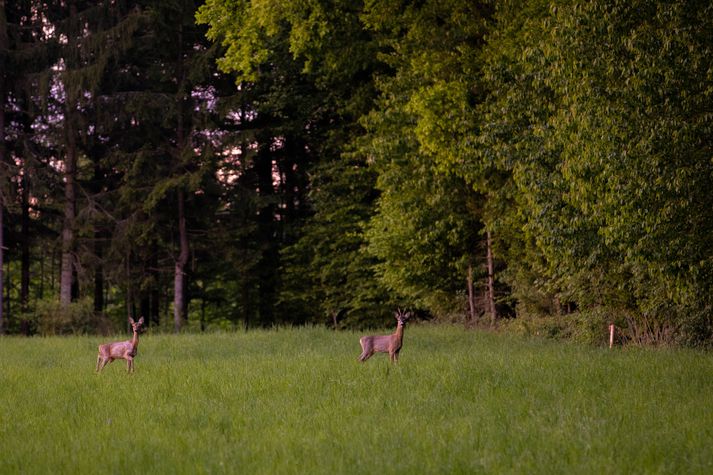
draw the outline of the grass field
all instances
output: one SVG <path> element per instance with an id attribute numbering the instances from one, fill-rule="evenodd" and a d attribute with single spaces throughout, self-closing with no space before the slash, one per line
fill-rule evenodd
<path id="1" fill-rule="evenodd" d="M 0 338 L 0 474 L 28 473 L 107 474 L 156 473 L 293 473 L 298 474 L 371 473 L 713 473 L 713 354 L 683 350 L 601 349 L 466 331 L 453 327 L 416 326 L 407 328 L 399 366 L 391 366 L 384 355 L 376 355 L 364 364 L 357 363 L 359 334 L 307 328 L 198 335 L 142 335 L 134 375 L 127 375 L 124 361 L 113 362 L 100 374 L 94 374 L 98 337 Z"/>

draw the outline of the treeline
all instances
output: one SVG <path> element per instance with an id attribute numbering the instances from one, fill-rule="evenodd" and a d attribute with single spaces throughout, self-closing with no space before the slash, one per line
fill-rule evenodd
<path id="1" fill-rule="evenodd" d="M 6 2 L 0 22 L 0 91 L 4 106 L 0 116 L 3 231 L 3 330 L 12 333 L 99 331 L 123 324 L 129 314 L 178 331 L 186 324 L 243 326 L 314 322 L 344 327 L 386 323 L 398 305 L 419 309 L 421 315 L 485 325 L 508 319 L 512 328 L 587 338 L 614 321 L 633 342 L 705 344 L 712 340 L 713 228 L 713 6 L 708 1 L 377 1 L 174 1 L 152 2 Z"/>

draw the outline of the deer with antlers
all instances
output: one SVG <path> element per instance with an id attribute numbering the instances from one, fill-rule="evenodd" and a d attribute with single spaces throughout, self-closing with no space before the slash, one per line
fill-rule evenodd
<path id="1" fill-rule="evenodd" d="M 376 352 L 389 353 L 390 360 L 394 363 L 398 362 L 399 353 L 402 347 L 404 328 L 408 320 L 413 314 L 404 312 L 400 309 L 394 314 L 397 321 L 397 327 L 394 333 L 390 335 L 372 336 L 364 336 L 360 338 L 360 344 L 362 348 L 362 352 L 359 358 L 359 362 L 364 362 Z"/>
<path id="2" fill-rule="evenodd" d="M 133 336 L 131 340 L 110 343 L 99 345 L 98 350 L 98 355 L 96 368 L 96 372 L 100 372 L 106 364 L 110 363 L 116 359 L 123 359 L 127 361 L 127 372 L 133 372 L 134 369 L 133 360 L 137 353 L 139 340 L 138 335 L 141 328 L 144 322 L 143 316 L 136 323 L 130 316 L 129 321 L 133 331 Z"/>

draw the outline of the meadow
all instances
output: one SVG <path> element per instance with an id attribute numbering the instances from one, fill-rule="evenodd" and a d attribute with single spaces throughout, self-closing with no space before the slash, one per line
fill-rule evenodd
<path id="1" fill-rule="evenodd" d="M 127 375 L 125 361 L 115 361 L 98 374 L 94 372 L 97 345 L 110 339 L 91 336 L 36 338 L 0 337 L 0 474 L 64 473 L 155 474 L 239 473 L 254 474 L 417 473 L 595 473 L 713 473 L 713 354 L 682 349 L 596 348 L 550 341 L 525 339 L 446 326 L 417 325 L 407 328 L 399 365 L 391 365 L 385 355 L 376 355 L 364 364 L 357 363 L 359 334 L 313 327 L 228 333 L 170 335 L 143 333 L 133 375 Z"/>

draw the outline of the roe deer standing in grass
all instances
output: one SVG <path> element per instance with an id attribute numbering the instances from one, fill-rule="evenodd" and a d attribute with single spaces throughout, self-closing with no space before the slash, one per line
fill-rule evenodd
<path id="1" fill-rule="evenodd" d="M 144 318 L 142 316 L 137 323 L 130 316 L 129 321 L 133 330 L 133 336 L 131 340 L 126 341 L 116 342 L 99 345 L 98 350 L 98 355 L 96 368 L 96 372 L 101 371 L 105 365 L 116 359 L 125 359 L 127 362 L 127 372 L 133 372 L 134 369 L 133 360 L 137 353 L 138 345 L 138 334 L 140 329 L 144 322 Z"/>
<path id="2" fill-rule="evenodd" d="M 392 362 L 398 362 L 399 353 L 402 346 L 404 327 L 407 321 L 411 316 L 411 312 L 405 313 L 399 309 L 395 315 L 397 322 L 397 327 L 395 332 L 391 335 L 375 336 L 364 336 L 360 338 L 360 344 L 362 348 L 362 353 L 359 357 L 359 361 L 364 362 L 376 352 L 380 352 L 389 353 L 389 357 Z"/>

